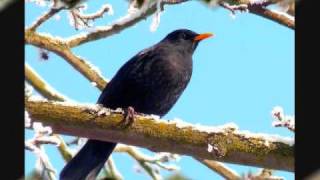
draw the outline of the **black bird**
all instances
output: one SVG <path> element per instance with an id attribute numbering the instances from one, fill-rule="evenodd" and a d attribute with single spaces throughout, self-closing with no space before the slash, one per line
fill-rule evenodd
<path id="1" fill-rule="evenodd" d="M 181 29 L 172 32 L 157 44 L 140 52 L 123 65 L 103 91 L 99 98 L 97 103 L 112 109 L 133 107 L 136 112 L 147 114 L 154 114 L 162 117 L 169 111 L 176 102 L 188 84 L 192 73 L 192 56 L 200 41 L 211 36 L 211 33 L 198 34 L 192 31 L 185 29 Z M 115 147 L 117 143 L 94 140 L 90 139 L 76 155 L 64 168 L 60 175 L 60 180 L 94 180 L 105 163 Z"/>

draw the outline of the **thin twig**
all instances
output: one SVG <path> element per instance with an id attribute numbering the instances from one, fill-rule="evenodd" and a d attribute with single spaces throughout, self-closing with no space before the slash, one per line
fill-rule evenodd
<path id="1" fill-rule="evenodd" d="M 294 116 L 285 115 L 284 112 L 283 108 L 279 106 L 276 106 L 272 109 L 271 114 L 274 120 L 272 123 L 272 126 L 277 127 L 284 127 L 293 132 L 295 132 L 295 120 Z"/>
<path id="2" fill-rule="evenodd" d="M 241 12 L 249 11 L 248 10 L 248 5 L 246 4 L 234 5 L 230 5 L 230 4 L 223 1 L 222 1 L 218 3 L 220 4 L 219 5 L 224 8 L 230 11 L 231 11 L 232 15 L 233 13 L 234 15 L 237 10 Z"/>
<path id="3" fill-rule="evenodd" d="M 155 180 L 161 179 L 159 172 L 155 171 L 156 170 L 152 167 L 150 163 L 146 163 L 151 161 L 152 158 L 145 155 L 138 151 L 137 150 L 135 147 L 123 145 L 117 145 L 115 152 L 125 152 L 127 153 L 136 160 L 139 164 L 147 173 L 148 174 Z"/>
<path id="4" fill-rule="evenodd" d="M 73 23 L 73 25 L 77 31 L 79 28 L 79 26 L 83 26 L 90 27 L 89 22 L 89 21 L 93 21 L 99 18 L 103 17 L 103 15 L 107 12 L 109 12 L 111 15 L 113 11 L 111 6 L 108 4 L 106 4 L 102 6 L 101 9 L 94 13 L 90 14 L 83 14 L 81 11 L 81 10 L 83 7 L 84 6 L 80 6 L 75 8 L 70 11 L 72 17 Z"/>
<path id="5" fill-rule="evenodd" d="M 55 171 L 49 160 L 49 159 L 42 145 L 45 144 L 53 144 L 57 145 L 60 143 L 59 140 L 54 137 L 50 136 L 51 132 L 51 128 L 43 126 L 42 125 L 41 123 L 33 123 L 33 128 L 35 132 L 34 137 L 26 141 L 25 142 L 25 149 L 29 150 L 36 154 L 38 158 L 40 165 L 39 163 L 40 168 L 42 168 L 44 173 L 47 172 L 47 177 L 48 175 L 49 180 L 55 180 Z"/>
<path id="6" fill-rule="evenodd" d="M 43 15 L 38 18 L 28 29 L 31 31 L 35 31 L 37 27 L 38 27 L 44 22 L 53 16 L 61 10 L 63 9 L 61 8 L 50 8 L 50 10 Z"/>
<path id="7" fill-rule="evenodd" d="M 284 121 L 286 122 L 274 122 L 273 125 L 275 127 L 284 127 L 293 132 L 295 132 L 295 128 L 293 124 L 292 126 L 292 123 L 288 121 Z"/>

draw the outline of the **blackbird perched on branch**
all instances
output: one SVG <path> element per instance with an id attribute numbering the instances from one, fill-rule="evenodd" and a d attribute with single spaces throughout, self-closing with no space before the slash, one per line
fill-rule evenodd
<path id="1" fill-rule="evenodd" d="M 186 29 L 181 29 L 172 32 L 166 36 L 163 40 L 149 48 L 143 50 L 133 57 L 123 65 L 113 78 L 105 88 L 99 98 L 97 103 L 112 109 L 121 108 L 127 109 L 130 108 L 137 112 L 156 115 L 163 116 L 172 108 L 185 89 L 191 77 L 192 71 L 192 56 L 200 41 L 213 35 L 209 33 L 199 34 Z M 60 175 L 60 180 L 94 180 L 117 144 L 113 142 L 108 142 L 90 139 L 69 163 L 65 166 Z"/>

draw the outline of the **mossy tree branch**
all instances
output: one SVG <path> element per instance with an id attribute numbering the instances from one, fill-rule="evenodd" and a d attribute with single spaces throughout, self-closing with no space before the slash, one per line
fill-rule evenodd
<path id="1" fill-rule="evenodd" d="M 137 115 L 134 122 L 128 127 L 120 126 L 123 118 L 123 112 L 104 109 L 103 115 L 98 115 L 97 105 L 82 105 L 76 104 L 34 100 L 28 99 L 24 104 L 32 120 L 41 122 L 52 127 L 53 131 L 57 133 L 72 135 L 107 141 L 118 142 L 146 148 L 152 151 L 161 152 L 168 152 L 192 156 L 196 158 L 220 161 L 245 165 L 290 171 L 294 171 L 294 153 L 293 146 L 276 139 L 270 140 L 255 134 L 249 134 L 235 130 L 230 130 L 218 131 L 215 129 L 211 131 L 204 131 L 194 126 L 187 126 L 181 127 L 181 124 L 158 119 L 152 116 L 143 116 Z M 207 150 L 209 144 L 215 147 L 213 153 Z"/>

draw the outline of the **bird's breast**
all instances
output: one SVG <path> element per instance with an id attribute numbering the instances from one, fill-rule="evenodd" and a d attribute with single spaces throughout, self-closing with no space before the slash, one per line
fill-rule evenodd
<path id="1" fill-rule="evenodd" d="M 149 71 L 143 71 L 149 73 L 142 76 L 146 78 L 144 78 L 143 83 L 145 83 L 142 88 L 146 88 L 144 96 L 142 105 L 143 108 L 147 107 L 147 109 L 143 109 L 145 112 L 153 114 L 162 115 L 166 114 L 172 107 L 176 102 L 183 92 L 190 80 L 192 72 L 192 64 L 184 64 L 177 62 L 165 60 L 163 61 L 155 62 L 150 67 Z"/>

